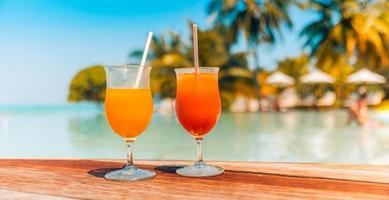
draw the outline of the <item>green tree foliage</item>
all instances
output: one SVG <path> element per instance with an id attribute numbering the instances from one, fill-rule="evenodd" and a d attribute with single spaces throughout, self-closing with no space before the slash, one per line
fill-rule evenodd
<path id="1" fill-rule="evenodd" d="M 353 85 L 347 84 L 346 81 L 347 77 L 353 72 L 355 71 L 353 66 L 348 63 L 347 58 L 348 57 L 339 57 L 336 61 L 331 64 L 327 63 L 326 65 L 320 65 L 319 68 L 333 77 L 334 77 L 335 81 L 332 85 L 335 91 L 339 103 L 343 103 L 340 101 L 342 101 L 348 98 L 346 97 L 351 94 L 352 91 L 356 89 L 357 88 Z"/>
<path id="2" fill-rule="evenodd" d="M 104 101 L 105 95 L 106 80 L 104 68 L 100 64 L 95 66 L 89 67 L 78 72 L 72 80 L 70 85 L 68 99 L 69 102 L 79 102 L 83 101 L 94 102 L 100 103 Z"/>
<path id="3" fill-rule="evenodd" d="M 221 66 L 219 74 L 219 86 L 221 91 L 221 95 L 223 108 L 228 110 L 232 102 L 239 96 L 251 97 L 255 97 L 256 93 L 254 84 L 252 80 L 254 75 L 254 73 L 247 67 L 248 65 L 245 53 L 237 53 L 230 56 L 228 60 L 223 64 Z"/>
<path id="4" fill-rule="evenodd" d="M 248 44 L 249 49 L 254 56 L 256 67 L 259 67 L 259 63 L 257 51 L 257 47 L 258 43 L 274 43 L 276 39 L 276 35 L 281 33 L 280 29 L 283 23 L 290 27 L 293 25 L 287 10 L 292 1 L 290 0 L 213 0 L 209 3 L 208 12 L 211 18 L 214 19 L 214 24 L 218 25 L 222 24 L 230 28 L 227 37 L 229 41 L 236 42 L 239 36 L 239 32 L 242 31 Z"/>
<path id="5" fill-rule="evenodd" d="M 302 29 L 300 33 L 300 37 L 304 37 L 305 41 L 303 46 L 310 49 L 311 55 L 314 56 L 317 52 L 317 51 L 321 44 L 325 41 L 328 36 L 330 31 L 334 27 L 333 17 L 338 10 L 339 10 L 337 2 L 332 0 L 328 1 L 311 0 L 307 0 L 302 4 L 302 8 L 306 9 L 310 9 L 315 11 L 319 17 L 315 20 L 309 23 Z"/>
<path id="6" fill-rule="evenodd" d="M 372 2 L 368 1 L 342 0 L 321 1 L 320 0 L 310 1 L 310 8 L 317 10 L 321 17 L 317 20 L 307 25 L 302 31 L 301 35 L 306 38 L 305 45 L 310 47 L 312 54 L 316 56 L 318 65 L 337 65 L 339 60 L 343 60 L 344 55 L 348 62 L 355 62 L 355 66 L 374 66 L 377 68 L 384 66 L 389 67 L 388 49 L 389 35 L 389 2 L 383 1 L 376 1 Z"/>
<path id="7" fill-rule="evenodd" d="M 278 62 L 277 70 L 278 70 L 294 78 L 298 81 L 302 75 L 307 74 L 309 71 L 309 67 L 310 59 L 308 55 L 307 55 L 304 54 L 299 56 L 290 58 L 286 58 Z"/>
<path id="8" fill-rule="evenodd" d="M 229 47 L 230 49 L 230 44 L 226 43 L 226 41 L 224 37 L 223 37 L 220 29 L 213 29 L 211 30 L 199 30 L 198 34 L 199 46 L 199 61 L 202 66 L 210 66 L 219 67 L 228 61 L 228 60 L 230 56 Z M 191 49 L 190 53 L 192 54 L 192 48 L 189 49 Z"/>

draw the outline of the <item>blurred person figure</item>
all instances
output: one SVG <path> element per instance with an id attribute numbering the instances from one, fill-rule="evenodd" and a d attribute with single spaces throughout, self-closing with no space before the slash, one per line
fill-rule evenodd
<path id="1" fill-rule="evenodd" d="M 367 97 L 367 93 L 366 88 L 362 87 L 361 86 L 358 90 L 359 97 L 356 103 L 350 106 L 349 111 L 349 116 L 348 123 L 352 123 L 353 121 L 357 122 L 360 126 L 365 126 L 368 122 L 368 110 Z"/>
<path id="2" fill-rule="evenodd" d="M 266 112 L 271 110 L 272 105 L 271 104 L 271 100 L 270 102 L 269 98 L 261 98 L 259 101 L 259 110 L 262 111 Z"/>

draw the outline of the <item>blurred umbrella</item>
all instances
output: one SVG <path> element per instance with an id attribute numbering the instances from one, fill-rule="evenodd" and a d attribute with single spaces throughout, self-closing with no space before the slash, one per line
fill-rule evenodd
<path id="1" fill-rule="evenodd" d="M 304 83 L 316 84 L 319 83 L 333 83 L 334 81 L 334 80 L 330 75 L 325 73 L 320 70 L 317 69 L 310 72 L 310 73 L 303 76 L 302 75 L 301 82 Z"/>
<path id="2" fill-rule="evenodd" d="M 349 76 L 348 77 L 346 82 L 348 83 L 363 84 L 382 84 L 386 82 L 386 81 L 385 77 L 382 76 L 369 70 L 370 69 L 363 68 L 354 73 Z"/>
<path id="3" fill-rule="evenodd" d="M 282 86 L 286 86 L 293 85 L 295 82 L 293 78 L 279 71 L 272 73 L 266 80 L 266 83 L 270 85 Z"/>

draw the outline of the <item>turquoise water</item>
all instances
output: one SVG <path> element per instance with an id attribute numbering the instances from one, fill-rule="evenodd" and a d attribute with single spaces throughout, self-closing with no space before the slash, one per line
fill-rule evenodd
<path id="1" fill-rule="evenodd" d="M 355 125 L 346 125 L 347 113 L 341 110 L 315 112 L 311 111 L 292 111 L 284 113 L 223 114 L 217 127 L 208 136 L 205 141 L 205 158 L 212 160 L 269 161 L 290 162 L 320 162 L 365 163 L 389 163 L 389 129 L 389 125 L 385 119 L 372 113 L 371 117 L 381 121 L 384 126 L 377 128 L 361 128 Z M 94 105 L 22 106 L 0 106 L 0 157 L 5 158 L 125 158 L 125 146 L 121 139 L 112 132 L 105 120 L 103 110 Z M 195 144 L 193 140 L 180 126 L 174 116 L 167 117 L 155 114 L 149 128 L 137 139 L 134 156 L 138 159 L 195 159 Z"/>

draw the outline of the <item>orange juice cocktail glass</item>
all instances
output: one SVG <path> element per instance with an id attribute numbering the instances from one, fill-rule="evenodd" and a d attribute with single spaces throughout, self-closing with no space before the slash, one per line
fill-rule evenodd
<path id="1" fill-rule="evenodd" d="M 180 123 L 195 139 L 197 144 L 197 162 L 193 165 L 178 169 L 176 172 L 180 175 L 192 177 L 202 177 L 221 175 L 224 171 L 221 167 L 207 165 L 203 160 L 202 146 L 202 142 L 205 136 L 214 128 L 218 121 L 221 113 L 221 103 L 218 86 L 218 72 L 219 68 L 213 67 L 200 67 L 198 72 L 196 74 L 194 68 L 180 68 L 175 70 L 177 79 L 176 106 L 176 114 Z"/>
<path id="2" fill-rule="evenodd" d="M 107 87 L 105 101 L 105 113 L 107 121 L 114 132 L 124 139 L 128 146 L 127 165 L 122 169 L 110 172 L 105 175 L 105 178 L 109 180 L 126 181 L 146 180 L 156 176 L 155 172 L 147 170 L 140 169 L 135 166 L 133 162 L 133 144 L 138 136 L 146 129 L 151 119 L 153 110 L 152 97 L 149 85 L 151 67 L 147 66 L 131 65 L 119 65 L 117 66 L 106 67 Z"/>

